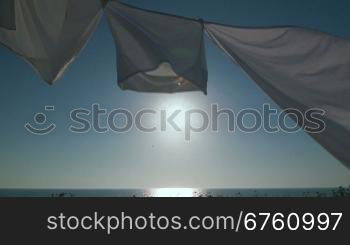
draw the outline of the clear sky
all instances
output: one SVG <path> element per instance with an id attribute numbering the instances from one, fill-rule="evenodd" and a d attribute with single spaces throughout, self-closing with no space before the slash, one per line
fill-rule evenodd
<path id="1" fill-rule="evenodd" d="M 174 132 L 142 133 L 135 129 L 125 134 L 108 133 L 102 134 L 91 132 L 80 135 L 69 133 L 67 129 L 70 124 L 69 113 L 72 109 L 80 107 L 89 109 L 94 102 L 108 109 L 125 108 L 135 112 L 145 107 L 170 110 L 194 107 L 207 109 L 213 102 L 236 111 L 249 107 L 261 110 L 263 103 L 272 103 L 274 108 L 278 108 L 242 71 L 210 43 L 206 40 L 209 74 L 208 97 L 199 92 L 168 95 L 122 92 L 117 85 L 116 60 L 114 43 L 104 17 L 96 32 L 77 60 L 69 68 L 62 79 L 51 87 L 40 79 L 27 63 L 4 48 L 0 46 L 0 112 L 0 188 L 136 188 L 159 187 L 244 188 L 326 187 L 350 184 L 350 172 L 303 132 L 292 134 L 283 133 L 269 134 L 262 131 L 253 134 L 231 133 L 222 130 L 217 133 L 206 132 L 194 135 L 191 142 L 185 142 L 182 136 Z M 144 8 L 233 25 L 250 26 L 296 25 L 314 28 L 350 39 L 350 16 L 348 12 L 350 2 L 346 0 L 291 1 L 271 0 L 218 0 L 214 1 L 198 0 L 127 0 L 123 1 Z M 37 136 L 29 134 L 23 126 L 26 122 L 33 122 L 34 113 L 43 111 L 45 105 L 55 105 L 55 111 L 47 113 L 49 121 L 57 124 L 57 129 L 49 135 Z"/>

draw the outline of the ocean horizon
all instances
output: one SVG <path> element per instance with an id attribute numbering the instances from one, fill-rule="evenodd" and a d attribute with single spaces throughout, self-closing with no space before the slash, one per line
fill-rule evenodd
<path id="1" fill-rule="evenodd" d="M 157 188 L 135 189 L 0 189 L 0 197 L 334 197 L 339 190 L 339 186 L 338 188 L 270 188 L 266 189 L 260 188 L 255 189 L 249 188 L 237 188 L 215 189 L 187 188 Z"/>

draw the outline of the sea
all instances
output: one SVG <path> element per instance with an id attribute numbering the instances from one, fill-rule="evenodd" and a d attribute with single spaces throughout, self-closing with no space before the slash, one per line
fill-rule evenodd
<path id="1" fill-rule="evenodd" d="M 308 188 L 272 189 L 211 189 L 189 188 L 151 188 L 147 189 L 0 189 L 0 197 L 77 197 L 152 197 L 334 197 L 338 189 L 339 188 Z"/>

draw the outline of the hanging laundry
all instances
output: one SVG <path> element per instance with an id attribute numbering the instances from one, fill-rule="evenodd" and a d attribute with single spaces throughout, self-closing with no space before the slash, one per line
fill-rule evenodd
<path id="1" fill-rule="evenodd" d="M 15 14 L 16 30 L 8 30 L 8 28 L 0 28 L 0 42 L 30 63 L 45 81 L 52 84 L 59 78 L 85 45 L 90 36 L 94 31 L 103 12 L 100 0 L 18 0 L 13 1 Z M 1 20 L 6 19 L 11 19 L 12 14 L 1 14 Z M 4 5 L 13 6 L 6 0 Z M 1 21 L 0 23 L 10 23 L 10 22 Z"/>
<path id="2" fill-rule="evenodd" d="M 310 110 L 316 108 L 323 109 L 325 113 L 321 119 L 325 122 L 326 128 L 321 132 L 308 132 L 313 138 L 345 165 L 350 168 L 350 87 L 350 41 L 312 30 L 300 28 L 283 27 L 277 28 L 238 28 L 214 24 L 206 24 L 205 28 L 211 39 L 265 91 L 274 101 L 284 109 L 292 108 L 297 109 L 304 115 Z M 300 126 L 315 127 L 311 122 L 304 120 Z"/>
<path id="3" fill-rule="evenodd" d="M 127 6 L 116 1 L 109 1 L 105 9 L 116 44 L 117 50 L 118 76 L 119 84 L 122 89 L 146 92 L 156 92 L 171 93 L 189 91 L 202 91 L 206 94 L 207 86 L 207 71 L 204 42 L 203 41 L 203 26 L 200 22 L 187 19 L 139 9 Z"/>

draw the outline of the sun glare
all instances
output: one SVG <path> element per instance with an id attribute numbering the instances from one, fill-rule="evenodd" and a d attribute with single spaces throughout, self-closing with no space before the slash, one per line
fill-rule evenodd
<path id="1" fill-rule="evenodd" d="M 152 189 L 151 192 L 151 196 L 154 197 L 194 197 L 196 193 L 196 189 L 188 188 L 158 188 L 156 189 Z"/>
<path id="2" fill-rule="evenodd" d="M 159 103 L 158 108 L 163 111 L 164 114 L 165 112 L 166 119 L 173 118 L 171 121 L 174 122 L 177 127 L 181 130 L 185 130 L 186 124 L 186 123 L 189 123 L 189 119 L 190 121 L 192 126 L 196 125 L 201 122 L 201 117 L 195 114 L 191 115 L 191 118 L 186 118 L 186 112 L 190 112 L 191 110 L 198 109 L 198 107 L 194 102 L 187 98 L 182 96 L 175 96 L 168 99 Z M 167 128 L 169 132 L 174 131 L 174 129 L 171 125 L 167 125 Z"/>

